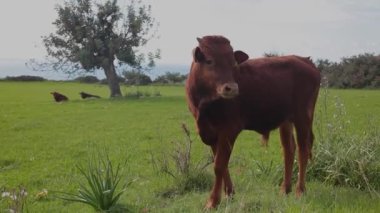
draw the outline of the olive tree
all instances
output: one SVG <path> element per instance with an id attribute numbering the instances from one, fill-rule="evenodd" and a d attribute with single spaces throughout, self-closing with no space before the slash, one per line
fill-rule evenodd
<path id="1" fill-rule="evenodd" d="M 46 48 L 48 55 L 52 60 L 54 70 L 60 70 L 68 74 L 72 74 L 81 70 L 90 73 L 97 69 L 103 69 L 108 82 L 111 97 L 121 96 L 121 92 L 115 67 L 116 62 L 126 65 L 135 69 L 154 66 L 154 60 L 160 57 L 159 49 L 154 52 L 142 53 L 141 48 L 145 46 L 149 40 L 155 37 L 157 27 L 157 23 L 151 14 L 151 6 L 143 4 L 141 1 L 129 1 L 125 7 L 121 8 L 116 0 L 106 0 L 102 1 L 90 0 L 68 0 L 61 5 L 57 5 L 56 9 L 58 14 L 57 18 L 53 23 L 56 27 L 56 31 L 47 36 L 43 36 L 43 42 Z"/>

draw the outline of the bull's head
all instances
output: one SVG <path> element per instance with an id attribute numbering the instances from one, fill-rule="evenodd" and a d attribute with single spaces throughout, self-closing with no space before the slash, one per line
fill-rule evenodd
<path id="1" fill-rule="evenodd" d="M 234 51 L 230 44 L 229 40 L 221 36 L 206 36 L 202 38 L 197 38 L 199 45 L 194 49 L 193 54 L 194 61 L 199 67 L 196 74 L 197 78 L 201 82 L 203 90 L 212 96 L 221 97 L 227 99 L 235 98 L 239 93 L 239 88 L 234 78 L 234 72 L 237 72 L 239 64 L 247 60 L 249 55 L 241 51 Z"/>

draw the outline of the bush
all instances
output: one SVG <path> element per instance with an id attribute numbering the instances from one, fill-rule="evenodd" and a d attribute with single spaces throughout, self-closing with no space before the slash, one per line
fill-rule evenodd
<path id="1" fill-rule="evenodd" d="M 147 85 L 152 83 L 152 81 L 150 77 L 141 72 L 137 71 L 124 71 L 123 74 L 125 78 L 125 83 L 128 85 Z"/>
<path id="2" fill-rule="evenodd" d="M 77 81 L 81 83 L 98 83 L 99 81 L 99 79 L 97 77 L 93 76 L 82 76 L 75 78 L 74 81 Z"/>
<path id="3" fill-rule="evenodd" d="M 380 55 L 377 55 L 365 53 L 360 55 L 342 58 L 341 62 L 332 62 L 328 60 L 317 60 L 316 63 L 317 68 L 321 71 L 322 75 L 328 79 L 330 87 L 339 88 L 379 88 L 380 84 Z"/>
<path id="4" fill-rule="evenodd" d="M 184 132 L 186 140 L 182 141 L 173 142 L 174 146 L 170 153 L 162 153 L 162 155 L 158 157 L 152 154 L 152 162 L 154 169 L 160 173 L 164 173 L 174 179 L 174 188 L 166 190 L 163 194 L 163 196 L 169 197 L 173 196 L 177 194 L 183 194 L 190 191 L 200 191 L 207 190 L 211 188 L 213 179 L 211 175 L 205 171 L 205 168 L 213 162 L 213 157 L 209 154 L 197 163 L 195 163 L 191 156 L 193 142 L 190 136 L 190 133 L 188 129 L 185 124 L 182 124 L 182 131 Z"/>
<path id="5" fill-rule="evenodd" d="M 8 76 L 3 80 L 10 81 L 46 81 L 46 79 L 42 77 L 38 76 L 20 75 L 22 76 L 18 76 L 10 77 L 12 76 Z"/>
<path id="6" fill-rule="evenodd" d="M 182 83 L 187 79 L 187 75 L 183 75 L 178 72 L 170 73 L 172 72 L 167 72 L 163 75 L 161 75 L 157 77 L 154 81 L 154 83 L 166 84 L 173 83 Z"/>

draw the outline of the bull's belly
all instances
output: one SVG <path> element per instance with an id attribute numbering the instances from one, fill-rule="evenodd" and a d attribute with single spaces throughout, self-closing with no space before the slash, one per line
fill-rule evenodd
<path id="1" fill-rule="evenodd" d="M 245 125 L 244 129 L 247 130 L 252 130 L 257 132 L 261 134 L 263 134 L 273 130 L 279 127 L 282 122 L 277 122 L 275 123 L 265 123 L 267 124 L 259 123 L 261 124 L 255 123 L 249 123 Z"/>
<path id="2" fill-rule="evenodd" d="M 253 130 L 259 133 L 263 134 L 279 127 L 286 119 L 286 118 L 285 114 L 279 114 L 273 113 L 271 114 L 267 114 L 265 117 L 265 114 L 261 115 L 256 114 L 258 115 L 249 116 L 244 119 L 245 120 L 244 125 L 244 129 L 249 130 Z"/>

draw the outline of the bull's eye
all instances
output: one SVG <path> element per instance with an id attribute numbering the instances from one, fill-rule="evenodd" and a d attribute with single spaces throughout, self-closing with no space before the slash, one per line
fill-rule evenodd
<path id="1" fill-rule="evenodd" d="M 205 63 L 209 65 L 213 64 L 213 61 L 211 60 L 206 60 Z"/>

